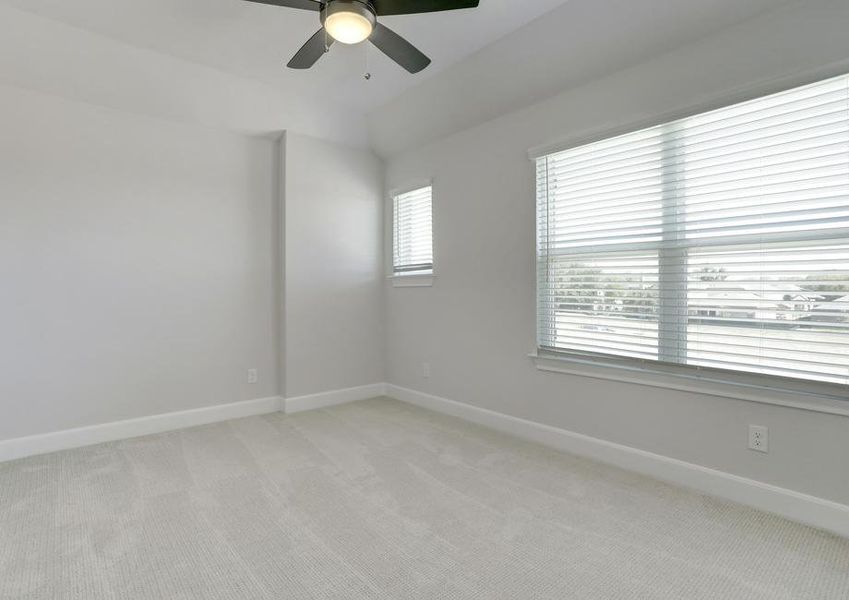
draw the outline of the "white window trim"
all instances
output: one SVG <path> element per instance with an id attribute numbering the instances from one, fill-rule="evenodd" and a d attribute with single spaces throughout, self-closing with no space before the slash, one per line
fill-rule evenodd
<path id="1" fill-rule="evenodd" d="M 391 280 L 393 287 L 432 287 L 435 276 L 434 274 L 393 274 L 387 276 L 387 279 Z"/>
<path id="2" fill-rule="evenodd" d="M 403 185 L 390 188 L 386 194 L 386 201 L 389 208 L 388 221 L 388 246 L 386 254 L 386 264 L 387 270 L 386 279 L 391 281 L 393 286 L 399 288 L 422 287 L 432 287 L 436 276 L 437 250 L 432 238 L 432 267 L 429 273 L 395 273 L 394 268 L 394 261 L 393 252 L 395 231 L 394 230 L 394 198 L 399 195 L 414 191 L 426 187 L 431 187 L 431 210 L 432 220 L 435 220 L 433 199 L 434 191 L 434 181 L 430 178 L 408 180 Z"/>
<path id="3" fill-rule="evenodd" d="M 812 386 L 821 391 L 812 392 L 743 382 L 747 374 L 724 371 L 720 373 L 714 371 L 708 374 L 696 375 L 683 369 L 679 370 L 680 364 L 666 370 L 633 360 L 609 361 L 596 358 L 590 355 L 570 355 L 566 353 L 538 350 L 528 355 L 539 371 L 565 374 L 687 392 L 781 406 L 810 411 L 849 417 L 849 397 L 838 392 L 828 393 L 829 388 L 834 389 L 832 385 Z"/>
<path id="4" fill-rule="evenodd" d="M 577 354 L 539 348 L 528 355 L 538 370 L 627 383 L 781 406 L 849 417 L 849 385 L 833 384 L 798 379 L 799 384 L 808 384 L 819 391 L 813 392 L 781 387 L 782 377 L 773 375 L 761 376 L 775 382 L 774 386 L 751 384 L 737 379 L 758 374 L 739 371 L 719 369 L 713 377 L 696 377 L 686 372 L 688 365 L 674 364 L 667 370 L 652 368 L 652 364 L 659 366 L 665 364 L 658 361 L 644 361 L 627 357 L 595 356 L 590 353 Z M 726 90 L 713 97 L 676 109 L 660 112 L 646 118 L 610 126 L 595 128 L 532 147 L 527 150 L 527 157 L 532 164 L 542 157 L 633 132 L 691 117 L 762 97 L 787 91 L 849 72 L 849 59 L 833 62 L 805 72 L 766 80 Z"/>

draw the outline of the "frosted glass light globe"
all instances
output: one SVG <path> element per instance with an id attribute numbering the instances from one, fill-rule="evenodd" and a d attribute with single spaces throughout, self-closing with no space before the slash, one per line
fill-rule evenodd
<path id="1" fill-rule="evenodd" d="M 337 41 L 346 44 L 355 44 L 363 41 L 371 35 L 373 28 L 372 22 L 361 14 L 351 11 L 339 11 L 328 15 L 324 23 L 327 33 Z"/>

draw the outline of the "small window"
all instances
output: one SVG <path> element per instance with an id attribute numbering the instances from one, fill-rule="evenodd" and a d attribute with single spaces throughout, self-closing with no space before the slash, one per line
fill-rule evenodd
<path id="1" fill-rule="evenodd" d="M 394 196 L 393 203 L 393 274 L 398 275 L 424 275 L 433 273 L 432 214 L 432 188 L 428 186 Z"/>

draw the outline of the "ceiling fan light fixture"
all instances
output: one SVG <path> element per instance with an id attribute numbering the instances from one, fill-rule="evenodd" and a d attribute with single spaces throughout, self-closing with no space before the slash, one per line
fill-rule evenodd
<path id="1" fill-rule="evenodd" d="M 327 32 L 334 40 L 346 44 L 356 44 L 368 39 L 372 32 L 376 21 L 374 14 L 367 5 L 356 0 L 332 0 L 323 11 L 323 25 Z"/>
<path id="2" fill-rule="evenodd" d="M 388 27 L 378 22 L 378 16 L 404 15 L 472 8 L 478 7 L 479 0 L 245 0 L 249 2 L 318 12 L 322 27 L 306 41 L 286 65 L 293 69 L 310 69 L 323 56 L 336 41 L 347 44 L 355 44 L 368 40 L 385 55 L 410 73 L 418 73 L 427 67 L 432 61 L 408 41 Z"/>

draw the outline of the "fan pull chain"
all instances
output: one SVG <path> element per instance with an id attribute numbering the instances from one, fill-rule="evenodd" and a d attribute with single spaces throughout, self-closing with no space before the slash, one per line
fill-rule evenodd
<path id="1" fill-rule="evenodd" d="M 372 76 L 369 69 L 369 44 L 364 42 L 363 47 L 364 45 L 365 67 L 365 71 L 363 76 L 366 81 L 370 80 Z"/>

